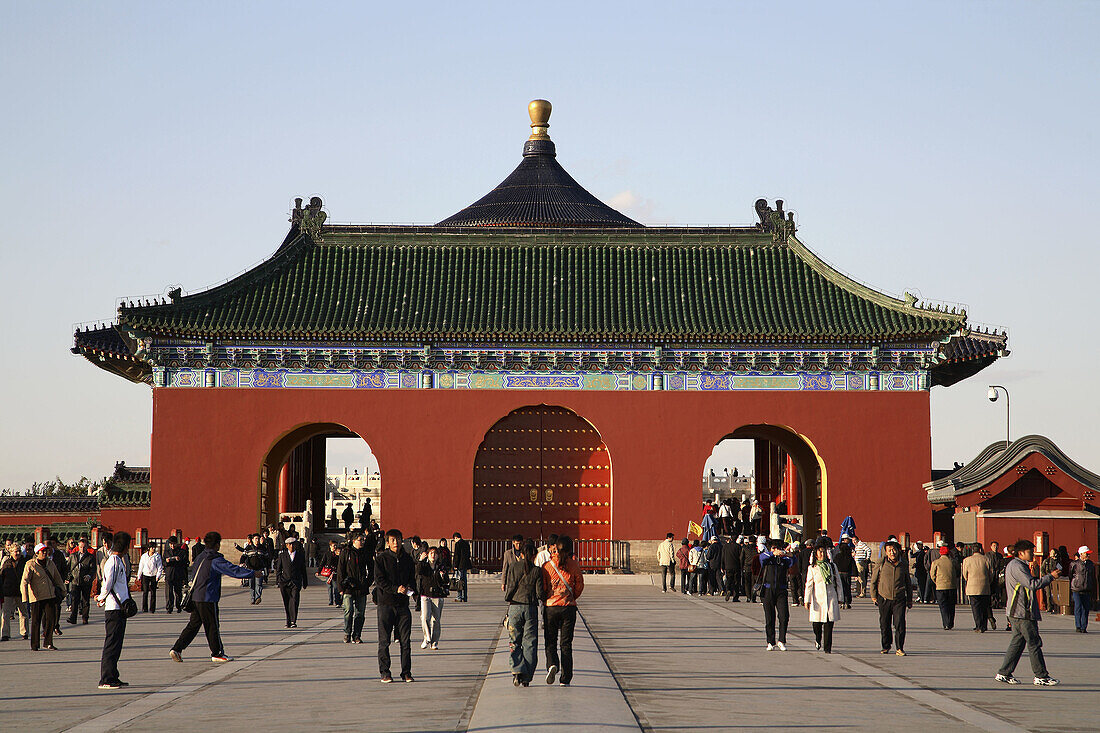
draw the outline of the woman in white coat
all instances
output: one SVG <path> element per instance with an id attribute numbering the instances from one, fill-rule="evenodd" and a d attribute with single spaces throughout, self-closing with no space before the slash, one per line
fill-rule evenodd
<path id="1" fill-rule="evenodd" d="M 809 619 L 813 627 L 816 641 L 816 648 L 831 654 L 833 625 L 840 615 L 840 600 L 843 596 L 842 581 L 836 565 L 830 560 L 828 547 L 822 542 L 815 546 L 813 560 L 808 568 L 804 593 L 805 605 L 809 612 Z"/>

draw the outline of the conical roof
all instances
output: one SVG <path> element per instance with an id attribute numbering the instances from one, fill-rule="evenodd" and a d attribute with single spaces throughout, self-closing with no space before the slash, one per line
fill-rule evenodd
<path id="1" fill-rule="evenodd" d="M 551 106 L 546 100 L 535 100 L 529 104 L 533 133 L 524 146 L 522 160 L 515 170 L 495 188 L 479 200 L 436 225 L 443 227 L 556 227 L 571 228 L 594 227 L 638 227 L 642 225 L 603 203 L 577 183 L 557 161 L 555 147 L 546 132 Z"/>

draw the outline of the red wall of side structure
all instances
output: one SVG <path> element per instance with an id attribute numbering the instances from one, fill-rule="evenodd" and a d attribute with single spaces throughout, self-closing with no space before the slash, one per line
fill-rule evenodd
<path id="1" fill-rule="evenodd" d="M 472 533 L 472 470 L 478 446 L 492 424 L 518 407 L 543 403 L 570 408 L 597 427 L 609 451 L 613 475 L 612 537 L 618 539 L 658 539 L 669 531 L 683 533 L 689 520 L 700 520 L 700 478 L 704 464 L 718 440 L 744 424 L 786 425 L 808 439 L 824 463 L 826 475 L 825 520 L 834 537 L 845 514 L 854 516 L 860 536 L 876 539 L 908 531 L 915 537 L 931 537 L 931 514 L 921 485 L 929 479 L 931 461 L 929 396 L 927 392 L 680 392 L 278 389 L 154 389 L 152 455 L 153 502 L 149 526 L 152 536 L 162 536 L 174 526 L 191 535 L 217 528 L 226 537 L 241 537 L 257 528 L 259 467 L 273 443 L 292 429 L 308 423 L 339 423 L 365 438 L 378 460 L 382 476 L 386 524 L 429 538 Z"/>

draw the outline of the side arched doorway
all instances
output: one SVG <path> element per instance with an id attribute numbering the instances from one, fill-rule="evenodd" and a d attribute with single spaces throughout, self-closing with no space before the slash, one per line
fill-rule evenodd
<path id="1" fill-rule="evenodd" d="M 827 475 L 824 464 L 814 447 L 806 437 L 787 427 L 767 424 L 743 425 L 718 440 L 715 447 L 728 440 L 751 441 L 753 460 L 753 493 L 765 511 L 763 530 L 768 527 L 768 509 L 771 502 L 786 505 L 786 514 L 803 516 L 804 536 L 815 536 L 826 520 L 823 510 L 826 495 Z"/>
<path id="2" fill-rule="evenodd" d="M 534 538 L 544 538 L 550 534 L 568 535 L 576 539 L 611 539 L 612 470 L 609 453 L 599 433 L 593 425 L 571 410 L 558 406 L 538 405 L 518 408 L 492 426 L 476 452 L 473 475 L 474 539 L 506 539 L 518 534 Z"/>
<path id="3" fill-rule="evenodd" d="M 261 527 L 278 521 L 281 514 L 299 514 L 304 511 L 307 500 L 311 500 L 314 514 L 314 526 L 319 530 L 333 523 L 331 508 L 336 506 L 338 518 L 344 505 L 353 505 L 356 526 L 368 500 L 372 502 L 370 514 L 378 519 L 380 507 L 376 508 L 381 490 L 369 482 L 378 476 L 352 474 L 334 482 L 327 469 L 328 456 L 327 443 L 332 438 L 361 440 L 368 454 L 370 449 L 360 435 L 337 423 L 313 423 L 299 426 L 282 435 L 271 447 L 261 463 L 259 482 L 259 516 Z"/>

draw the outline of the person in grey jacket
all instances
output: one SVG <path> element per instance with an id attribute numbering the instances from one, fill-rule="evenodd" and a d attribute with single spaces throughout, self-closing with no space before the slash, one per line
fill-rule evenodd
<path id="1" fill-rule="evenodd" d="M 1042 644 L 1038 629 L 1038 623 L 1041 617 L 1036 591 L 1049 586 L 1053 580 L 1061 575 L 1061 570 L 1057 568 L 1040 578 L 1033 577 L 1028 564 L 1034 559 L 1034 543 L 1021 539 L 1016 542 L 1013 549 L 1015 558 L 1007 563 L 1005 570 L 1005 587 L 1007 598 L 1007 612 L 1012 628 L 1012 635 L 1000 669 L 994 679 L 1013 686 L 1021 683 L 1012 675 L 1026 645 L 1034 675 L 1033 684 L 1037 686 L 1055 686 L 1060 681 L 1049 676 L 1041 649 Z"/>

